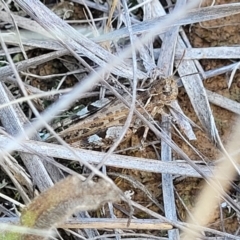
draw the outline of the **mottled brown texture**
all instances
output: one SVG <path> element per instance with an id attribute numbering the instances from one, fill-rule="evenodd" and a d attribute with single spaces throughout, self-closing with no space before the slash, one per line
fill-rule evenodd
<path id="1" fill-rule="evenodd" d="M 73 125 L 58 134 L 63 138 L 63 139 L 74 147 L 78 147 L 91 148 L 92 146 L 88 139 L 91 135 L 97 134 L 106 130 L 111 127 L 118 126 L 123 126 L 127 116 L 129 110 L 127 106 L 119 100 L 115 100 L 109 105 L 101 109 L 95 114 Z M 170 105 L 172 101 L 176 99 L 178 94 L 178 87 L 176 81 L 171 77 L 163 79 L 163 78 L 156 79 L 145 91 L 139 91 L 137 97 L 138 103 L 136 103 L 136 109 L 141 113 L 147 118 L 149 118 L 145 113 L 144 109 L 154 118 L 156 114 L 162 114 L 164 106 Z M 103 144 L 108 142 L 111 143 L 114 139 L 108 138 L 110 139 L 102 139 Z M 124 98 L 131 102 L 131 97 L 126 94 Z M 132 120 L 133 125 L 136 121 L 136 116 L 134 116 Z"/>
<path id="2" fill-rule="evenodd" d="M 101 180 L 97 182 L 89 181 L 83 182 L 79 177 L 75 176 L 71 176 L 59 182 L 53 187 L 44 192 L 32 201 L 26 208 L 23 212 L 21 218 L 21 225 L 37 229 L 50 229 L 66 219 L 68 217 L 75 211 L 78 210 L 84 211 L 85 210 L 94 210 L 98 208 L 103 204 L 109 201 L 114 202 L 119 200 L 121 192 L 116 189 L 114 189 L 112 185 L 104 180 Z M 44 239 L 43 237 L 32 235 L 27 235 L 22 237 L 23 240 L 40 240 Z"/>

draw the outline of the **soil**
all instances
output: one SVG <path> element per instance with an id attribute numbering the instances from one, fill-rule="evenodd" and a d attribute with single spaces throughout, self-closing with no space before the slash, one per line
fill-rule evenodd
<path id="1" fill-rule="evenodd" d="M 239 25 L 240 19 L 240 15 L 236 15 L 218 20 L 210 21 L 185 27 L 184 29 L 190 39 L 192 46 L 196 48 L 203 47 L 228 46 L 232 46 L 240 43 Z M 176 201 L 178 217 L 181 221 L 185 221 L 187 217 L 187 212 L 193 208 L 197 197 L 204 183 L 201 179 L 189 178 L 179 179 L 177 178 L 174 183 L 176 194 Z M 240 101 L 240 73 L 236 72 L 232 85 L 228 89 L 227 82 L 228 76 L 224 74 L 216 77 L 210 78 L 204 81 L 204 86 L 208 89 L 238 102 Z M 162 202 L 161 179 L 161 175 L 158 174 L 122 169 L 109 168 L 109 172 L 116 172 L 130 176 L 144 185 L 160 203 Z M 218 131 L 224 144 L 228 141 L 234 123 L 237 116 L 231 112 L 214 105 L 211 105 Z M 197 138 L 197 141 L 190 141 L 191 145 L 197 150 L 206 161 L 213 161 L 219 158 L 220 153 L 213 143 L 201 129 L 193 128 Z M 224 225 L 225 232 L 233 233 L 237 230 L 238 226 L 236 215 L 232 209 L 218 207 L 215 213 L 215 220 L 208 226 L 212 228 L 222 230 Z M 157 206 L 151 202 L 144 192 L 133 187 L 133 184 L 119 177 L 114 177 L 115 183 L 124 191 L 130 190 L 134 192 L 132 199 L 156 212 L 162 213 Z M 45 75 L 65 72 L 67 70 L 58 59 L 44 64 L 43 64 L 34 69 L 30 69 L 30 72 L 43 76 Z M 195 123 L 201 127 L 200 123 L 194 112 L 189 99 L 183 87 L 179 88 L 178 101 L 185 114 Z M 173 131 L 173 139 L 178 146 L 193 160 L 200 160 L 199 155 Z M 157 154 L 154 147 L 150 145 L 143 150 L 145 151 L 133 150 L 124 151 L 124 154 L 146 158 L 157 159 Z M 44 81 L 36 78 L 30 78 L 29 83 L 43 90 L 48 90 L 56 87 L 57 82 L 52 79 Z M 232 60 L 204 60 L 200 61 L 205 71 L 230 64 Z M 125 143 L 118 148 L 123 149 L 139 144 L 141 140 L 141 135 L 143 131 L 139 131 L 138 134 L 134 135 L 129 142 Z M 74 86 L 77 82 L 74 77 L 68 76 L 63 85 L 62 88 Z M 82 17 L 83 9 L 79 9 L 79 4 L 70 19 L 74 19 L 76 13 L 78 19 Z M 139 218 L 148 218 L 145 213 L 135 210 L 134 215 Z M 233 2 L 239 2 L 238 0 L 232 1 L 216 0 L 214 4 L 221 4 Z M 148 141 L 157 140 L 151 132 L 148 136 Z M 115 214 L 119 217 L 127 217 L 119 211 L 116 210 Z M 212 1 L 205 1 L 205 5 L 210 5 Z M 223 215 L 222 220 L 220 220 L 220 209 Z M 160 149 L 159 143 L 155 145 L 156 149 Z M 173 156 L 178 159 L 177 153 Z M 230 192 L 234 195 L 234 191 Z"/>

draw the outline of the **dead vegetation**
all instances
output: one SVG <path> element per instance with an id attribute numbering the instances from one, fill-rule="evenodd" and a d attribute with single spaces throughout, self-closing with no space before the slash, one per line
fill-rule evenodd
<path id="1" fill-rule="evenodd" d="M 172 1 L 131 2 L 113 0 L 108 2 L 74 0 L 57 3 L 57 1 L 18 0 L 14 1 L 1 1 L 0 24 L 1 31 L 0 68 L 0 117 L 2 125 L 0 140 L 1 151 L 0 166 L 0 239 L 15 240 L 44 239 L 53 232 L 39 231 L 53 229 L 57 239 L 170 239 L 239 239 L 239 223 L 238 148 L 239 130 L 236 115 L 240 113 L 239 96 L 239 28 L 240 4 L 236 1 L 191 1 L 187 5 L 184 0 Z M 174 96 L 172 86 L 166 79 L 178 82 L 178 88 Z M 123 200 L 103 205 L 98 211 L 86 212 L 95 209 L 102 202 L 119 200 Z M 68 175 L 79 180 L 69 184 L 68 178 L 57 184 L 56 183 Z M 90 137 L 97 134 L 99 140 L 90 142 Z M 39 218 L 32 217 L 30 209 L 39 214 Z M 114 138 L 106 131 L 113 128 Z M 39 219 L 45 223 L 44 227 L 39 223 Z M 22 231 L 29 231 L 27 235 L 22 235 Z M 63 229 L 56 232 L 55 226 Z M 40 198 L 31 200 L 40 194 Z M 78 196 L 83 193 L 84 199 Z M 144 135 L 147 127 L 149 132 Z M 53 188 L 41 194 L 56 184 Z"/>

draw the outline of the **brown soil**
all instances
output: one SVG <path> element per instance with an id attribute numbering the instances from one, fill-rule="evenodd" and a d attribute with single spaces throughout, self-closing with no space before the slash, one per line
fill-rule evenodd
<path id="1" fill-rule="evenodd" d="M 240 44 L 239 24 L 240 20 L 240 15 L 233 16 L 218 20 L 210 21 L 185 27 L 185 30 L 188 35 L 193 47 L 232 46 L 230 45 Z M 175 182 L 176 200 L 178 214 L 179 220 L 186 221 L 187 212 L 182 203 L 190 210 L 194 207 L 196 198 L 203 185 L 202 179 L 186 178 Z M 236 101 L 240 101 L 240 74 L 238 71 L 229 90 L 227 86 L 227 76 L 223 75 L 211 78 L 204 81 L 204 86 L 208 89 Z M 130 170 L 123 170 L 111 168 L 108 172 L 118 172 L 122 174 L 129 175 L 136 180 L 142 183 L 153 195 L 159 202 L 162 202 L 162 191 L 159 185 L 162 177 L 158 174 L 142 172 Z M 223 143 L 228 141 L 236 115 L 215 105 L 211 105 L 217 127 Z M 192 145 L 201 155 L 207 161 L 213 161 L 218 158 L 220 153 L 212 142 L 202 130 L 195 128 L 194 131 L 197 137 L 197 141 L 189 141 Z M 129 182 L 116 176 L 115 183 L 124 191 L 130 190 L 134 191 L 133 200 L 147 207 L 156 212 L 162 212 L 149 199 L 141 190 L 137 189 Z M 34 74 L 45 75 L 65 72 L 65 69 L 58 59 L 29 70 Z M 185 114 L 195 123 L 201 127 L 201 125 L 195 114 L 185 91 L 182 86 L 179 90 L 178 101 Z M 233 233 L 237 230 L 238 224 L 233 210 L 225 209 L 221 209 L 223 212 L 224 225 L 226 232 Z M 157 158 L 157 154 L 152 146 L 148 146 L 142 151 L 137 150 L 125 151 L 124 154 L 140 157 L 155 159 Z M 173 132 L 173 139 L 182 150 L 193 160 L 199 160 L 200 158 L 177 134 Z M 34 78 L 30 78 L 30 84 L 43 90 L 49 90 L 56 86 L 56 80 L 41 80 Z M 229 64 L 231 60 L 202 60 L 201 63 L 205 70 L 215 69 L 215 68 Z M 119 147 L 121 149 L 140 144 L 141 137 L 140 133 L 133 136 L 128 143 Z M 220 221 L 220 213 L 219 208 L 217 208 L 214 221 L 209 227 L 221 230 L 223 222 Z M 75 86 L 76 80 L 72 77 L 68 77 L 62 88 Z M 140 218 L 148 218 L 148 216 L 137 210 L 133 214 Z M 69 18 L 73 20 L 76 13 L 79 20 L 82 10 L 77 7 L 74 15 Z M 232 1 L 216 0 L 216 4 L 220 4 L 232 2 L 239 2 L 238 0 Z M 150 133 L 148 140 L 155 140 L 154 135 Z M 116 215 L 120 217 L 125 216 L 117 210 Z M 213 1 L 205 1 L 206 6 Z M 155 146 L 159 150 L 159 144 Z M 176 153 L 174 158 L 178 159 Z M 176 196 L 179 195 L 180 199 Z"/>

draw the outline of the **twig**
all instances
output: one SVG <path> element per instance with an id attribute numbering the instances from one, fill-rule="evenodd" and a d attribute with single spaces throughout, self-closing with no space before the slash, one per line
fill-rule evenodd
<path id="1" fill-rule="evenodd" d="M 195 170 L 186 163 L 180 162 L 175 161 L 170 163 L 166 162 L 159 161 L 152 159 L 137 158 L 121 155 L 112 154 L 109 158 L 105 165 L 110 166 L 121 168 L 132 169 L 143 171 L 161 173 L 167 173 L 175 175 L 179 175 L 197 177 L 202 177 Z M 51 157 L 62 158 L 69 160 L 79 161 L 79 158 L 87 162 L 94 164 L 100 163 L 101 159 L 104 157 L 105 153 L 98 152 L 87 150 L 80 149 L 76 148 L 71 148 L 71 151 L 66 147 L 54 144 L 46 143 L 29 140 L 27 141 L 23 141 L 20 145 L 16 145 L 13 150 L 16 151 L 28 153 L 32 153 L 30 149 L 33 149 L 34 154 L 39 154 L 44 158 L 45 153 L 46 155 Z M 0 135 L 0 148 L 4 147 L 6 144 L 10 144 L 13 141 L 6 136 Z M 207 176 L 211 176 L 212 169 L 205 166 L 201 166 L 201 171 Z"/>
<path id="2" fill-rule="evenodd" d="M 32 66 L 38 65 L 46 62 L 51 60 L 65 55 L 69 53 L 68 52 L 67 50 L 60 50 L 58 51 L 57 51 L 46 54 L 33 58 L 16 63 L 15 66 L 18 70 L 19 71 L 23 71 Z M 5 80 L 3 79 L 13 74 L 13 71 L 11 66 L 0 67 L 0 75 L 1 81 Z"/>
<path id="3" fill-rule="evenodd" d="M 207 96 L 209 101 L 214 104 L 230 111 L 239 115 L 240 115 L 240 103 L 237 102 L 227 98 L 221 95 L 211 91 L 207 90 L 206 89 Z"/>
<path id="4" fill-rule="evenodd" d="M 169 29 L 161 38 L 163 41 L 160 55 L 158 59 L 158 63 L 157 63 L 161 70 L 163 74 L 163 76 L 168 77 L 172 74 L 174 62 L 174 57 L 175 51 L 178 35 L 179 27 L 177 26 Z M 177 220 L 175 200 L 174 193 L 173 176 L 170 174 L 162 174 L 162 187 L 164 204 L 165 216 L 169 219 L 175 221 Z M 172 151 L 169 145 L 168 146 L 163 140 L 161 143 L 161 156 L 165 162 L 172 162 Z M 163 115 L 162 120 L 163 130 L 168 137 L 171 138 L 171 127 L 169 119 Z M 176 229 L 168 231 L 169 240 L 180 239 L 179 233 L 180 232 Z M 184 7 L 185 3 L 182 1 L 178 1 L 175 7 L 177 9 Z"/>
<path id="5" fill-rule="evenodd" d="M 59 228 L 65 228 L 82 229 L 86 228 L 89 229 L 93 228 L 104 229 L 108 228 L 109 229 L 113 229 L 117 228 L 122 229 L 139 229 L 158 230 L 167 230 L 172 228 L 171 224 L 169 224 L 157 219 L 133 219 L 132 218 L 131 223 L 127 228 L 127 223 L 128 219 L 121 218 L 116 219 L 102 218 L 90 218 L 88 219 L 84 218 L 80 220 L 71 219 L 64 223 L 59 224 Z M 10 217 L 6 218 L 0 218 L 0 223 L 15 223 L 15 224 L 19 222 L 19 218 Z"/>

